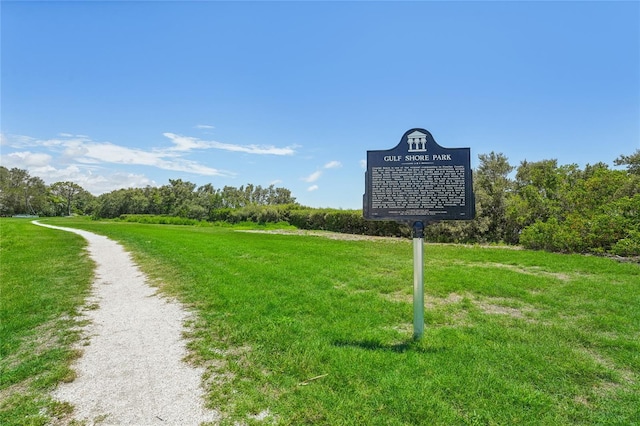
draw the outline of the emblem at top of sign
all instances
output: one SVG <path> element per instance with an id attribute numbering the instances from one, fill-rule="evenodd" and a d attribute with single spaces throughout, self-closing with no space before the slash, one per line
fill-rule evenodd
<path id="1" fill-rule="evenodd" d="M 427 152 L 427 138 L 426 140 L 427 135 L 424 133 L 417 130 L 407 135 L 407 142 L 409 146 L 408 152 Z"/>

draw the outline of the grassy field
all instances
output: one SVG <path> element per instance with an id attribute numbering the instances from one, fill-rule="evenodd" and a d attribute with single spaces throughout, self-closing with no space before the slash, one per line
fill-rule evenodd
<path id="1" fill-rule="evenodd" d="M 79 322 L 74 318 L 83 304 L 91 282 L 93 263 L 83 254 L 84 240 L 75 234 L 65 233 L 35 226 L 26 219 L 4 219 L 0 220 L 0 425 L 36 425 L 45 424 L 47 419 L 41 409 L 54 414 L 71 408 L 54 402 L 48 396 L 48 392 L 60 381 L 73 380 L 74 374 L 68 364 L 79 354 L 70 347 L 80 336 L 74 328 Z"/>
<path id="2" fill-rule="evenodd" d="M 152 225 L 53 218 L 46 223 L 83 228 L 121 241 L 164 292 L 174 295 L 199 314 L 189 334 L 192 362 L 207 366 L 208 405 L 224 411 L 227 422 L 294 424 L 378 424 L 383 425 L 450 424 L 640 424 L 640 266 L 602 258 L 473 246 L 433 245 L 425 246 L 425 336 L 419 341 L 412 341 L 412 245 L 408 240 L 377 240 L 347 241 L 311 236 L 239 232 L 229 228 Z M 77 257 L 68 261 L 77 267 L 60 275 L 79 284 L 67 313 L 76 309 L 86 281 L 72 276 L 86 272 L 86 258 L 77 256 L 82 245 L 77 236 L 3 220 L 2 250 L 2 269 L 2 319 L 25 315 L 19 305 L 5 312 L 5 298 L 17 291 L 14 287 L 5 288 L 5 276 L 20 272 L 28 264 L 5 254 L 5 229 L 16 226 L 26 234 L 14 235 L 15 244 L 32 244 L 23 240 L 43 239 L 60 251 L 48 248 L 45 263 L 72 251 Z M 3 357 L 22 359 L 20 347 L 32 340 L 28 332 L 3 349 Z M 66 314 L 55 312 L 44 324 Z M 264 422 L 253 419 L 253 415 L 267 416 Z"/>

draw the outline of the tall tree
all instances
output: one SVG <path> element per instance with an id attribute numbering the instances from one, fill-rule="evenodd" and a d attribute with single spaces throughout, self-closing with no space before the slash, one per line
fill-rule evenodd
<path id="1" fill-rule="evenodd" d="M 219 190 L 215 189 L 212 184 L 208 183 L 197 188 L 196 194 L 196 198 L 197 204 L 201 206 L 204 209 L 206 217 L 210 217 L 211 212 L 215 209 L 222 207 L 222 196 Z"/>
<path id="2" fill-rule="evenodd" d="M 617 158 L 614 162 L 615 165 L 626 165 L 629 173 L 636 175 L 640 175 L 640 149 L 637 149 L 633 154 L 629 155 L 622 155 Z"/>
<path id="3" fill-rule="evenodd" d="M 291 190 L 281 187 L 274 188 L 274 185 L 270 185 L 268 189 L 269 191 L 268 200 L 269 198 L 268 204 L 273 205 L 292 204 L 296 204 L 296 198 L 292 196 Z"/>
<path id="4" fill-rule="evenodd" d="M 167 214 L 179 216 L 186 216 L 186 212 L 189 208 L 190 204 L 194 197 L 195 184 L 181 179 L 169 179 L 170 184 L 160 187 L 160 191 L 162 199 L 164 214 Z"/>
<path id="5" fill-rule="evenodd" d="M 501 153 L 492 152 L 489 154 L 482 154 L 478 156 L 480 162 L 479 166 L 474 175 L 476 203 L 478 208 L 478 216 L 481 221 L 483 216 L 487 222 L 487 239 L 491 241 L 500 241 L 511 240 L 508 236 L 508 226 L 506 212 L 508 198 L 513 188 L 513 182 L 508 175 L 513 171 L 515 167 L 509 164 L 507 157 Z"/>
<path id="6" fill-rule="evenodd" d="M 87 192 L 79 185 L 75 183 L 68 181 L 62 182 L 56 182 L 50 186 L 50 190 L 52 194 L 64 203 L 64 213 L 69 217 L 72 213 L 72 207 L 77 198 L 82 194 Z"/>
<path id="7" fill-rule="evenodd" d="M 22 214 L 40 214 L 46 209 L 46 186 L 43 180 L 38 177 L 31 177 L 27 170 L 13 168 L 9 170 L 5 167 L 1 167 L 0 178 L 0 213 L 5 215 Z"/>
<path id="8" fill-rule="evenodd" d="M 559 211 L 559 203 L 558 198 L 561 179 L 558 172 L 557 159 L 532 162 L 522 161 L 517 170 L 514 185 L 514 195 L 509 199 L 508 214 L 510 219 L 516 227 L 517 232 L 534 223 L 538 220 L 545 221 L 552 217 L 556 217 Z"/>

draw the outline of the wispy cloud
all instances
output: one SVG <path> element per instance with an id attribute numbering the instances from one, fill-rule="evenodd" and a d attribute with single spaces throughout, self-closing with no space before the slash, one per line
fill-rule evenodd
<path id="1" fill-rule="evenodd" d="M 194 137 L 183 136 L 170 133 L 163 133 L 163 136 L 168 137 L 173 143 L 175 145 L 167 150 L 174 151 L 182 151 L 184 152 L 197 149 L 204 149 L 208 148 L 208 144 L 206 142 Z"/>
<path id="2" fill-rule="evenodd" d="M 319 189 L 319 186 L 317 185 L 313 185 L 309 187 L 308 186 L 307 191 L 311 192 L 315 191 Z"/>
<path id="3" fill-rule="evenodd" d="M 110 170 L 106 167 L 99 165 L 75 164 L 60 164 L 60 161 L 53 161 L 53 156 L 46 154 L 24 151 L 8 154 L 2 156 L 2 163 L 4 167 L 12 168 L 27 169 L 32 176 L 40 177 L 48 184 L 61 181 L 72 181 L 95 195 L 97 195 L 119 189 L 137 187 L 156 186 L 156 182 L 141 174 L 123 172 Z"/>
<path id="4" fill-rule="evenodd" d="M 11 135 L 0 133 L 0 142 L 3 146 L 2 165 L 11 168 L 22 168 L 50 183 L 62 180 L 69 180 L 77 183 L 92 193 L 97 194 L 125 187 L 137 187 L 155 184 L 142 174 L 124 172 L 115 166 L 142 166 L 163 170 L 209 176 L 233 177 L 236 173 L 212 167 L 192 157 L 194 152 L 208 150 L 221 150 L 246 154 L 288 156 L 295 154 L 295 146 L 279 147 L 268 145 L 243 145 L 217 142 L 168 132 L 162 134 L 172 142 L 171 146 L 143 148 L 128 147 L 107 141 L 96 141 L 87 136 L 68 133 L 61 133 L 50 139 L 42 139 L 21 135 Z"/>
<path id="5" fill-rule="evenodd" d="M 235 173 L 215 168 L 184 157 L 195 146 L 201 145 L 197 140 L 191 141 L 187 138 L 181 139 L 182 149 L 146 149 L 131 148 L 109 142 L 97 142 L 84 135 L 75 135 L 63 133 L 52 139 L 39 139 L 27 136 L 0 134 L 0 139 L 4 145 L 17 151 L 2 154 L 2 164 L 6 167 L 13 167 L 25 169 L 49 183 L 61 180 L 72 180 L 94 194 L 121 188 L 130 183 L 135 187 L 153 184 L 153 181 L 140 174 L 128 173 L 109 169 L 109 165 L 144 166 L 165 170 L 209 176 L 232 177 Z"/>
<path id="6" fill-rule="evenodd" d="M 97 142 L 86 140 L 70 139 L 72 140 L 60 142 L 60 146 L 64 148 L 64 157 L 82 164 L 98 164 L 107 163 L 127 165 L 137 165 L 155 167 L 166 170 L 194 173 L 209 176 L 228 176 L 230 173 L 175 156 L 175 153 L 159 150 L 146 150 L 130 148 L 107 142 Z"/>
<path id="7" fill-rule="evenodd" d="M 211 125 L 201 124 L 199 124 L 195 126 L 195 128 L 200 129 L 214 129 L 215 127 Z"/>
<path id="8" fill-rule="evenodd" d="M 246 146 L 202 140 L 198 138 L 168 133 L 163 134 L 173 142 L 173 146 L 168 148 L 155 148 L 148 150 L 132 148 L 108 142 L 97 142 L 84 135 L 72 135 L 68 133 L 61 133 L 57 138 L 47 139 L 39 139 L 26 136 L 16 135 L 7 136 L 3 134 L 0 139 L 3 144 L 16 148 L 46 148 L 60 154 L 63 159 L 84 164 L 95 164 L 106 163 L 150 166 L 167 170 L 188 172 L 211 176 L 228 176 L 232 174 L 223 171 L 181 158 L 189 152 L 195 150 L 214 149 L 255 154 L 291 155 L 295 153 L 293 147 L 277 148 L 279 147 L 250 145 Z M 22 155 L 27 159 L 29 151 L 25 151 Z"/>
<path id="9" fill-rule="evenodd" d="M 342 167 L 342 163 L 334 160 L 329 162 L 324 165 L 324 168 L 327 169 L 339 168 Z"/>
<path id="10" fill-rule="evenodd" d="M 3 163 L 7 164 L 11 166 L 17 164 L 27 167 L 41 167 L 50 164 L 52 158 L 50 155 L 41 153 L 34 153 L 26 151 L 21 152 L 16 152 L 8 154 L 4 159 Z"/>
<path id="11" fill-rule="evenodd" d="M 323 170 L 316 170 L 316 171 L 307 176 L 302 178 L 303 181 L 310 183 L 316 182 L 323 174 Z M 342 163 L 338 161 L 333 160 L 325 164 L 321 169 L 333 169 L 342 167 Z M 317 185 L 314 185 L 311 190 L 315 190 L 318 189 Z"/>
<path id="12" fill-rule="evenodd" d="M 322 175 L 322 171 L 315 171 L 308 176 L 302 179 L 303 181 L 311 183 L 317 181 L 320 177 Z"/>
<path id="13" fill-rule="evenodd" d="M 211 148 L 234 152 L 241 152 L 250 154 L 265 155 L 274 155 L 285 156 L 295 154 L 295 146 L 277 147 L 270 145 L 244 145 L 232 144 L 214 141 L 206 141 L 198 138 L 179 135 L 167 132 L 162 134 L 171 140 L 175 145 L 171 150 L 182 151 L 186 151 L 194 149 L 207 149 Z"/>

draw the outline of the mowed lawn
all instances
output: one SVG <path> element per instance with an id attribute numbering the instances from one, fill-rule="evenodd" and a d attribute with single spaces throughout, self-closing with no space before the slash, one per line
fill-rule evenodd
<path id="1" fill-rule="evenodd" d="M 86 229 L 122 242 L 162 291 L 178 298 L 198 315 L 186 336 L 190 341 L 190 361 L 207 367 L 207 404 L 225 413 L 225 423 L 362 425 L 467 424 L 640 424 L 640 266 L 603 258 L 474 246 L 425 245 L 425 331 L 422 340 L 413 342 L 412 245 L 410 240 L 343 240 L 314 236 L 243 232 L 225 227 L 196 227 L 89 221 L 85 219 L 45 219 L 47 223 Z M 80 237 L 60 232 L 55 238 L 61 246 Z M 33 227 L 32 233 L 49 237 L 56 231 Z M 79 255 L 81 243 L 68 247 Z"/>
<path id="2" fill-rule="evenodd" d="M 0 425 L 46 425 L 47 413 L 61 415 L 70 410 L 69 406 L 53 402 L 48 396 L 48 392 L 60 382 L 73 380 L 75 376 L 68 364 L 80 354 L 72 346 L 80 337 L 77 327 L 82 321 L 77 317 L 89 292 L 92 277 L 93 264 L 83 250 L 85 241 L 72 233 L 64 233 L 32 225 L 28 219 L 14 219 L 0 218 Z"/>

